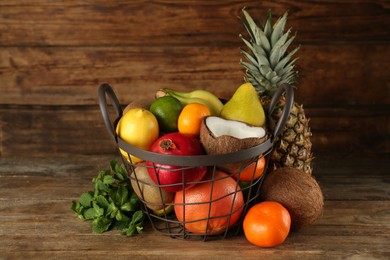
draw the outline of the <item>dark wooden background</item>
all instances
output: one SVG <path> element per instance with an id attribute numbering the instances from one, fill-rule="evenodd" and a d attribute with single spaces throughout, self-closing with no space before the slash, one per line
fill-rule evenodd
<path id="1" fill-rule="evenodd" d="M 243 45 L 238 36 L 244 29 L 238 18 L 244 6 L 261 21 L 269 8 L 277 16 L 289 11 L 288 26 L 298 33 L 294 44 L 301 45 L 297 67 L 300 73 L 295 99 L 304 105 L 313 133 L 314 152 L 319 154 L 343 151 L 349 153 L 368 153 L 375 156 L 389 154 L 390 108 L 389 85 L 390 71 L 390 0 L 280 1 L 168 1 L 103 1 L 1 0 L 0 5 L 0 157 L 31 156 L 35 157 L 109 154 L 114 152 L 115 146 L 104 126 L 98 106 L 97 91 L 99 85 L 105 81 L 113 85 L 122 105 L 134 100 L 151 101 L 156 90 L 162 87 L 170 87 L 182 90 L 205 88 L 224 98 L 229 97 L 242 81 L 243 72 L 239 64 L 241 58 L 239 48 Z"/>

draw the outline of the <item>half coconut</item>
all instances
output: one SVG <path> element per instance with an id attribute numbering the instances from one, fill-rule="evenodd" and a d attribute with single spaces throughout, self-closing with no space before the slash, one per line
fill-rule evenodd
<path id="1" fill-rule="evenodd" d="M 236 152 L 256 146 L 264 142 L 267 138 L 267 131 L 262 127 L 252 126 L 242 122 L 234 120 L 229 120 L 214 116 L 207 116 L 202 122 L 200 130 L 200 140 L 207 154 L 220 154 Z"/>

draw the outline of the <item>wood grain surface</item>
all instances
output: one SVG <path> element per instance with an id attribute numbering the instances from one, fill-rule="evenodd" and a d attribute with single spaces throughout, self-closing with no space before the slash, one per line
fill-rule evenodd
<path id="1" fill-rule="evenodd" d="M 288 10 L 290 14 L 289 26 L 299 32 L 301 42 L 320 42 L 389 40 L 390 35 L 383 25 L 390 21 L 388 14 L 389 4 L 387 0 L 301 1 L 225 1 L 211 0 L 183 1 L 171 0 L 155 1 L 141 0 L 120 2 L 99 0 L 77 1 L 59 1 L 40 0 L 32 2 L 27 0 L 3 0 L 1 4 L 2 21 L 0 28 L 3 40 L 0 45 L 7 46 L 18 44 L 24 46 L 43 46 L 53 45 L 57 46 L 136 45 L 199 45 L 230 44 L 235 45 L 239 43 L 238 33 L 242 33 L 244 30 L 237 17 L 241 15 L 241 9 L 245 7 L 258 17 L 263 17 L 268 10 L 272 10 L 276 17 L 281 15 Z"/>
<path id="2" fill-rule="evenodd" d="M 100 234 L 93 234 L 90 222 L 82 222 L 70 209 L 71 201 L 79 198 L 82 192 L 93 189 L 91 179 L 97 175 L 97 170 L 107 168 L 110 160 L 116 157 L 106 156 L 80 156 L 69 158 L 0 158 L 0 259 L 16 259 L 28 257 L 34 259 L 127 259 L 131 258 L 168 259 L 257 259 L 261 258 L 274 259 L 387 259 L 390 252 L 388 244 L 390 236 L 390 192 L 388 170 L 390 166 L 388 160 L 335 157 L 321 157 L 316 160 L 316 178 L 319 183 L 325 198 L 324 212 L 314 225 L 305 228 L 298 232 L 291 232 L 284 243 L 277 247 L 268 249 L 256 247 L 247 242 L 243 235 L 222 240 L 215 240 L 204 242 L 175 239 L 156 233 L 146 222 L 144 233 L 131 237 L 125 237 L 115 230 Z"/>
<path id="3" fill-rule="evenodd" d="M 374 154 L 389 154 L 390 111 L 389 102 L 390 32 L 387 25 L 390 21 L 389 2 L 384 0 L 310 1 L 141 1 L 48 1 L 5 0 L 0 3 L 0 156 L 66 156 L 72 154 L 97 154 L 112 153 L 113 145 L 108 138 L 98 111 L 97 90 L 101 83 L 106 82 L 112 85 L 120 101 L 124 105 L 135 100 L 149 103 L 153 100 L 155 91 L 162 87 L 170 87 L 186 91 L 198 88 L 208 89 L 222 98 L 229 98 L 242 82 L 244 74 L 240 65 L 240 48 L 243 44 L 237 35 L 245 33 L 240 21 L 241 10 L 244 6 L 261 22 L 268 10 L 272 10 L 275 18 L 288 10 L 289 16 L 287 27 L 298 33 L 294 45 L 299 47 L 297 66 L 299 77 L 296 87 L 296 100 L 304 105 L 313 131 L 313 149 L 318 152 L 325 152 L 341 149 L 347 152 L 364 150 Z"/>

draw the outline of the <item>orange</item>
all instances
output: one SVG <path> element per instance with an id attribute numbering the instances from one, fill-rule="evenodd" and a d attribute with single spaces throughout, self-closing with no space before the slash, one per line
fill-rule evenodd
<path id="1" fill-rule="evenodd" d="M 253 180 L 255 180 L 262 176 L 262 175 L 264 171 L 266 162 L 265 158 L 261 155 L 260 155 L 257 161 L 252 163 L 240 171 L 240 169 L 237 169 L 231 172 L 236 180 L 239 179 L 240 182 L 249 182 Z"/>
<path id="2" fill-rule="evenodd" d="M 212 174 L 210 171 L 205 182 L 197 184 L 191 188 L 180 191 L 176 193 L 174 201 L 174 209 L 177 219 L 183 223 L 184 228 L 193 233 L 198 234 L 213 234 L 223 232 L 229 227 L 237 223 L 243 211 L 244 203 L 244 198 L 241 189 L 235 180 L 224 172 L 216 170 L 213 183 L 211 181 Z"/>
<path id="3" fill-rule="evenodd" d="M 199 136 L 201 126 L 203 118 L 210 115 L 211 113 L 208 107 L 202 104 L 198 103 L 190 103 L 185 106 L 182 110 L 179 116 L 178 121 L 178 131 L 183 134 L 194 136 L 196 137 Z"/>
<path id="4" fill-rule="evenodd" d="M 274 247 L 284 242 L 290 232 L 291 219 L 290 215 L 286 208 L 277 202 L 271 201 L 266 201 L 257 204 L 251 207 L 245 216 L 243 223 L 244 234 L 249 242 L 257 246 L 264 247 Z"/>

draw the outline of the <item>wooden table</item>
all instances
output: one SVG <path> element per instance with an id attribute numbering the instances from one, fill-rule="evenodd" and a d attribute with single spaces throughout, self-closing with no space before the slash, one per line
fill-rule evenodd
<path id="1" fill-rule="evenodd" d="M 315 175 L 321 186 L 326 200 L 324 214 L 314 225 L 295 233 L 291 233 L 285 242 L 276 248 L 266 249 L 253 246 L 247 242 L 243 235 L 223 240 L 203 242 L 199 241 L 185 241 L 156 234 L 148 224 L 143 234 L 125 238 L 119 231 L 110 231 L 103 234 L 93 234 L 91 228 L 91 222 L 81 222 L 70 209 L 72 200 L 78 199 L 82 192 L 92 189 L 91 178 L 97 174 L 98 167 L 106 168 L 111 159 L 116 159 L 115 155 L 97 157 L 51 158 L 0 158 L 0 259 L 14 258 L 18 259 L 89 258 L 97 259 L 106 258 L 117 259 L 134 257 L 139 258 L 178 259 L 197 258 L 195 259 L 217 258 L 236 259 L 240 258 L 267 259 L 346 259 L 387 259 L 390 255 L 390 166 L 389 158 L 372 158 L 364 157 L 346 158 L 339 156 L 332 158 L 317 156 L 315 163 Z"/>

